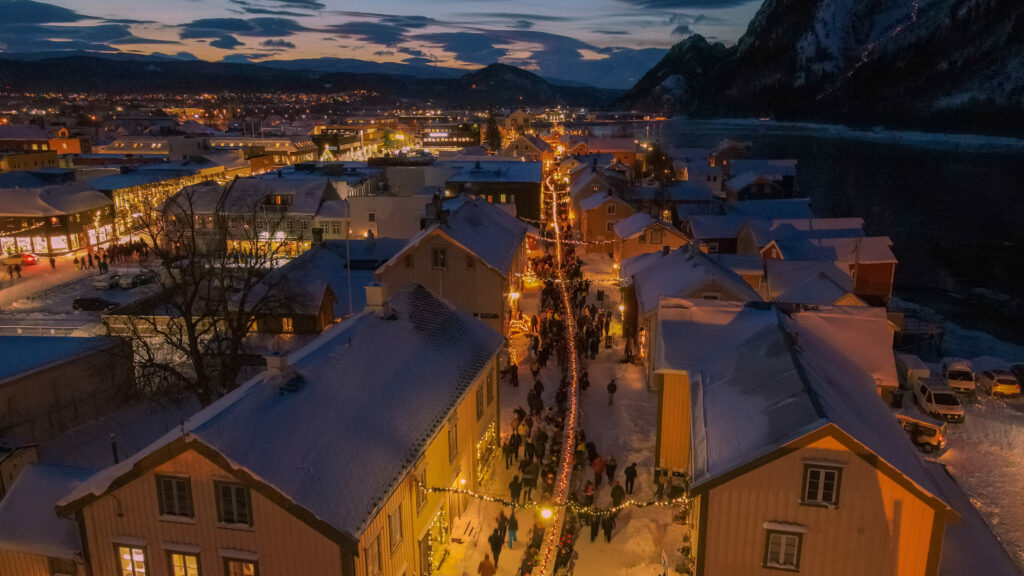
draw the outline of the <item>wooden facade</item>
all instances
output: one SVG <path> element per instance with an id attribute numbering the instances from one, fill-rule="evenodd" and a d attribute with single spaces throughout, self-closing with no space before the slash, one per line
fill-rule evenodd
<path id="1" fill-rule="evenodd" d="M 590 209 L 583 209 L 580 215 L 580 228 L 584 243 L 600 242 L 604 244 L 587 244 L 586 251 L 591 252 L 612 253 L 616 236 L 613 227 L 616 222 L 623 220 L 634 214 L 636 210 L 632 205 L 614 196 L 610 196 L 599 205 Z"/>
<path id="2" fill-rule="evenodd" d="M 648 226 L 640 233 L 624 239 L 618 239 L 615 243 L 614 259 L 617 262 L 643 254 L 656 252 L 667 249 L 671 251 L 689 244 L 691 240 L 680 231 L 661 221 L 656 221 Z"/>

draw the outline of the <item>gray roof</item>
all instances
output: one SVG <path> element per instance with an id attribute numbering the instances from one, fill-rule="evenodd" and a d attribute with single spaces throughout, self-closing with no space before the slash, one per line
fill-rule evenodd
<path id="1" fill-rule="evenodd" d="M 762 301 L 760 295 L 738 274 L 701 251 L 684 246 L 658 259 L 648 259 L 649 264 L 643 266 L 632 275 L 641 314 L 646 313 L 658 307 L 659 300 L 664 297 L 700 297 L 696 292 L 712 286 L 730 291 L 732 298 L 742 301 Z"/>
<path id="2" fill-rule="evenodd" d="M 826 307 L 806 309 L 710 301 L 665 300 L 659 311 L 660 327 L 655 356 L 655 370 L 682 370 L 691 374 L 693 486 L 698 487 L 832 423 L 927 492 L 942 501 L 945 495 L 925 469 L 916 450 L 876 390 L 879 383 L 897 381 L 892 355 L 892 334 L 883 309 L 860 307 Z"/>
<path id="3" fill-rule="evenodd" d="M 222 204 L 222 210 L 226 213 L 251 213 L 255 206 L 263 204 L 267 195 L 279 194 L 293 196 L 290 204 L 286 213 L 312 216 L 316 214 L 324 200 L 333 199 L 333 189 L 327 178 L 320 176 L 304 178 L 282 178 L 273 173 L 254 177 L 238 178 L 228 185 Z"/>
<path id="4" fill-rule="evenodd" d="M 818 261 L 769 259 L 764 263 L 770 300 L 793 303 L 827 305 L 833 304 L 842 297 L 853 293 L 853 284 L 851 276 L 832 261 Z"/>
<path id="5" fill-rule="evenodd" d="M 456 172 L 447 178 L 447 182 L 499 182 L 522 183 L 540 183 L 542 179 L 542 162 L 524 162 L 513 160 L 507 161 L 469 162 L 455 161 L 437 161 L 434 166 L 458 168 Z"/>
<path id="6" fill-rule="evenodd" d="M 806 198 L 796 198 L 792 199 L 751 200 L 725 203 L 724 207 L 727 214 L 744 216 L 753 219 L 811 218 L 813 215 L 810 208 L 810 200 Z"/>
<path id="7" fill-rule="evenodd" d="M 53 137 L 48 130 L 36 125 L 26 124 L 5 124 L 0 126 L 0 140 L 49 140 Z"/>
<path id="8" fill-rule="evenodd" d="M 467 313 L 456 310 L 416 284 L 393 296 L 394 318 L 383 318 L 375 313 L 362 313 L 329 330 L 309 345 L 288 356 L 293 371 L 282 374 L 263 373 L 205 409 L 134 456 L 93 476 L 60 502 L 64 506 L 90 494 L 100 495 L 144 457 L 182 436 L 189 442 L 199 442 L 222 454 L 228 465 L 245 471 L 340 532 L 356 537 L 421 455 L 427 443 L 445 423 L 445 418 L 503 344 L 502 336 Z"/>
<path id="9" fill-rule="evenodd" d="M 74 559 L 82 552 L 77 523 L 73 519 L 58 517 L 54 510 L 57 501 L 74 489 L 95 471 L 85 469 L 36 464 L 29 464 L 21 472 L 0 504 L 0 549 L 37 555 L 68 559 Z"/>
<path id="10" fill-rule="evenodd" d="M 0 214 L 12 216 L 44 217 L 79 213 L 112 205 L 113 201 L 102 193 L 96 190 L 89 183 L 76 182 L 72 183 L 53 185 L 40 188 L 8 188 L 0 189 Z"/>
<path id="11" fill-rule="evenodd" d="M 112 350 L 117 343 L 117 339 L 108 337 L 46 337 L 24 336 L 0 336 L 0 350 L 4 350 L 4 361 L 0 363 L 0 382 L 21 376 L 37 370 L 62 363 L 84 355 Z"/>

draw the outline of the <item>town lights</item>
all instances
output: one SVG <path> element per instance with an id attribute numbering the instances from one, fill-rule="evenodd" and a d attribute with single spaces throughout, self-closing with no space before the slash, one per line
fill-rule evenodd
<path id="1" fill-rule="evenodd" d="M 520 293 L 515 291 L 513 291 L 509 293 L 509 299 L 513 301 L 514 301 L 520 298 Z"/>
<path id="2" fill-rule="evenodd" d="M 541 517 L 546 520 L 550 520 L 553 516 L 553 510 L 549 508 L 543 508 L 540 512 Z"/>
<path id="3" fill-rule="evenodd" d="M 620 304 L 618 307 L 618 308 L 620 312 L 624 312 L 625 308 L 624 305 Z"/>

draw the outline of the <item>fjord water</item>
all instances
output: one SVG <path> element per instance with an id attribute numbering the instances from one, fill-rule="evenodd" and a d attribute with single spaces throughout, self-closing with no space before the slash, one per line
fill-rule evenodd
<path id="1" fill-rule="evenodd" d="M 997 139 L 910 135 L 880 132 L 857 133 L 823 126 L 727 121 L 676 120 L 638 127 L 638 136 L 659 140 L 664 147 L 711 147 L 725 138 L 750 143 L 752 157 L 798 159 L 797 184 L 801 193 L 810 198 L 814 212 L 821 217 L 862 216 L 867 235 L 888 235 L 894 242 L 894 251 L 898 259 L 894 296 L 932 308 L 963 327 L 984 331 L 1011 342 L 1024 345 L 1024 141 Z"/>

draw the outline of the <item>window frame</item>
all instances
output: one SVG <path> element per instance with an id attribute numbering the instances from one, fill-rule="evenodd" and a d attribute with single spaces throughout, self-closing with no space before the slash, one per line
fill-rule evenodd
<path id="1" fill-rule="evenodd" d="M 290 316 L 281 316 L 281 329 L 282 333 L 289 334 L 294 333 L 294 318 Z"/>
<path id="2" fill-rule="evenodd" d="M 494 386 L 495 378 L 493 371 L 488 373 L 486 383 L 487 388 L 486 393 L 487 394 L 486 405 L 489 406 L 493 404 L 495 396 L 495 390 Z"/>
<path id="3" fill-rule="evenodd" d="M 202 576 L 202 569 L 200 555 L 199 553 L 191 553 L 178 550 L 168 549 L 166 553 L 168 565 L 168 576 L 174 576 L 174 570 L 173 555 L 179 555 L 183 557 L 194 557 L 196 561 L 196 576 Z M 190 576 L 187 573 L 187 564 L 186 567 L 186 576 Z"/>
<path id="4" fill-rule="evenodd" d="M 768 529 L 766 532 L 764 554 L 762 563 L 762 567 L 766 569 L 779 570 L 793 572 L 799 572 L 801 562 L 803 534 L 799 532 L 794 532 L 779 530 Z M 788 565 L 784 563 L 786 538 L 792 537 L 796 539 L 796 550 L 794 556 L 794 565 Z M 772 562 L 771 555 L 771 543 L 773 535 L 781 537 L 779 553 L 780 553 L 779 562 Z"/>
<path id="5" fill-rule="evenodd" d="M 453 462 L 457 459 L 459 454 L 458 437 L 458 420 L 457 416 L 453 416 L 448 420 L 447 427 L 448 451 L 449 463 Z"/>
<path id="6" fill-rule="evenodd" d="M 606 215 L 614 215 L 616 214 L 617 206 L 613 203 L 609 203 L 606 207 Z"/>
<path id="7" fill-rule="evenodd" d="M 368 546 L 364 547 L 365 559 L 364 566 L 366 576 L 379 576 L 383 571 L 383 559 L 381 543 L 381 532 L 378 532 L 376 536 L 371 540 Z M 371 555 L 371 551 L 375 552 L 376 562 L 376 569 L 371 571 L 371 565 L 370 561 Z"/>
<path id="8" fill-rule="evenodd" d="M 387 525 L 388 523 L 388 536 L 391 555 L 393 555 L 404 540 L 404 529 L 402 513 L 402 504 L 400 503 L 388 516 Z M 394 526 L 398 526 L 398 536 L 396 540 Z M 395 520 L 397 516 L 397 521 Z"/>
<path id="9" fill-rule="evenodd" d="M 222 481 L 214 481 L 216 507 L 217 509 L 217 521 L 219 525 L 234 526 L 253 526 L 254 522 L 252 510 L 252 502 L 251 491 L 248 486 L 238 482 Z M 240 488 L 245 492 L 247 522 L 229 521 L 225 520 L 225 515 L 220 491 L 225 487 L 230 487 L 236 489 Z M 235 496 L 233 492 L 232 497 L 232 507 L 234 507 Z M 234 511 L 233 516 L 237 516 L 237 511 Z"/>
<path id="10" fill-rule="evenodd" d="M 803 478 L 800 501 L 801 505 L 818 507 L 835 508 L 839 507 L 842 479 L 843 466 L 814 463 L 804 463 Z M 829 501 L 823 500 L 825 477 L 826 473 L 834 473 L 835 477 L 832 490 L 832 499 Z M 812 472 L 820 472 L 821 476 L 818 480 L 818 487 L 816 493 L 816 499 L 812 499 L 808 497 L 808 487 Z"/>
<path id="11" fill-rule="evenodd" d="M 161 517 L 190 518 L 195 518 L 194 505 L 190 477 L 170 474 L 157 474 L 155 477 L 158 501 L 158 512 Z M 185 495 L 187 510 L 187 514 L 179 514 L 177 509 L 171 513 L 165 506 L 163 483 L 166 481 L 175 482 L 183 482 L 185 487 Z M 175 499 L 178 497 L 176 493 Z"/>
<path id="12" fill-rule="evenodd" d="M 429 494 L 421 485 L 425 485 L 427 481 L 427 467 L 425 463 L 418 467 L 416 474 L 415 504 L 417 509 L 417 513 L 421 513 L 424 509 L 429 499 Z"/>
<path id="13" fill-rule="evenodd" d="M 132 557 L 132 568 L 131 570 L 132 576 L 147 576 L 149 573 L 149 560 L 145 545 L 135 545 L 113 542 L 113 548 L 115 553 L 117 572 L 120 576 L 124 576 L 124 570 L 120 550 L 124 548 L 129 550 L 129 553 Z M 143 558 L 143 571 L 141 574 L 135 569 L 133 550 L 141 550 Z"/>
<path id="14" fill-rule="evenodd" d="M 79 565 L 76 560 L 68 558 L 59 558 L 51 556 L 47 556 L 47 565 L 48 573 L 52 576 L 77 576 L 79 571 L 78 567 Z M 61 568 L 72 567 L 74 568 L 70 571 L 66 571 Z"/>
<path id="15" fill-rule="evenodd" d="M 479 422 L 482 418 L 485 412 L 484 394 L 485 390 L 483 385 L 477 387 L 475 393 L 476 415 L 476 421 Z"/>
<path id="16" fill-rule="evenodd" d="M 618 221 L 607 221 L 606 224 L 606 232 L 614 232 L 614 228 L 617 222 Z"/>
<path id="17" fill-rule="evenodd" d="M 466 270 L 476 270 L 476 264 L 475 257 L 468 253 L 465 257 L 466 266 Z"/>
<path id="18" fill-rule="evenodd" d="M 431 248 L 431 268 L 437 270 L 447 270 L 448 266 L 447 247 L 441 246 L 435 246 Z"/>
<path id="19" fill-rule="evenodd" d="M 720 249 L 719 244 L 718 242 L 709 242 L 705 245 L 707 245 L 709 254 L 710 253 L 718 253 Z"/>
<path id="20" fill-rule="evenodd" d="M 654 244 L 661 244 L 663 240 L 665 234 L 664 230 L 658 229 L 652 229 L 649 233 L 649 243 Z"/>
<path id="21" fill-rule="evenodd" d="M 251 564 L 253 567 L 253 576 L 259 576 L 259 564 L 258 560 L 248 560 L 240 558 L 228 556 L 223 556 L 222 558 L 223 570 L 224 576 L 231 576 L 229 567 L 231 562 L 236 562 L 246 564 Z"/>
<path id="22" fill-rule="evenodd" d="M 404 263 L 404 269 L 414 269 L 415 265 L 415 260 L 413 254 L 406 254 L 403 259 Z"/>

